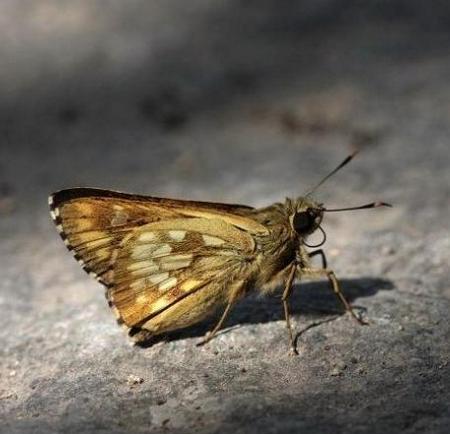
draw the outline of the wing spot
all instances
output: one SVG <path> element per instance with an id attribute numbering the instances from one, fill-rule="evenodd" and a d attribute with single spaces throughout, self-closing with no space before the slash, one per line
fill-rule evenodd
<path id="1" fill-rule="evenodd" d="M 168 232 L 170 238 L 175 241 L 181 241 L 185 238 L 186 234 L 186 231 L 182 230 L 172 230 Z"/>
<path id="2" fill-rule="evenodd" d="M 172 300 L 169 298 L 165 297 L 161 297 L 155 301 L 151 306 L 151 313 L 153 313 L 163 309 L 168 306 L 171 302 Z M 142 327 L 142 328 L 146 328 L 146 326 L 152 328 L 154 328 L 151 323 L 152 319 L 151 319 L 145 323 Z"/>
<path id="3" fill-rule="evenodd" d="M 132 252 L 132 258 L 137 259 L 141 259 L 145 257 L 150 255 L 151 251 L 156 247 L 154 244 L 147 244 L 143 245 L 139 245 L 134 248 Z"/>
<path id="4" fill-rule="evenodd" d="M 53 220 L 56 221 L 59 216 L 59 209 L 57 208 L 55 208 L 50 211 L 50 214 Z"/>
<path id="5" fill-rule="evenodd" d="M 54 202 L 53 195 L 50 195 L 48 198 L 48 202 L 49 206 L 52 206 Z"/>
<path id="6" fill-rule="evenodd" d="M 167 272 L 163 272 L 165 273 L 160 273 L 149 276 L 148 278 L 154 285 L 159 284 L 169 278 L 169 273 Z"/>
<path id="7" fill-rule="evenodd" d="M 128 265 L 127 270 L 133 273 L 134 274 L 144 274 L 153 273 L 159 270 L 159 266 L 152 260 L 147 260 L 145 261 L 141 261 Z"/>
<path id="8" fill-rule="evenodd" d="M 180 289 L 184 292 L 189 292 L 203 282 L 198 280 L 192 279 L 190 279 L 184 282 L 180 285 Z"/>
<path id="9" fill-rule="evenodd" d="M 128 220 L 128 214 L 125 212 L 118 210 L 116 210 L 112 219 L 111 220 L 111 225 L 114 226 L 118 226 L 126 224 Z"/>
<path id="10" fill-rule="evenodd" d="M 136 280 L 130 283 L 130 288 L 134 290 L 139 290 L 145 288 L 145 284 L 144 280 L 140 279 L 138 280 Z"/>
<path id="11" fill-rule="evenodd" d="M 176 286 L 177 282 L 177 278 L 173 277 L 171 277 L 160 284 L 158 288 L 161 291 L 165 291 L 170 289 L 175 286 Z"/>
<path id="12" fill-rule="evenodd" d="M 170 253 L 172 250 L 171 246 L 168 244 L 164 244 L 152 252 L 152 255 L 153 257 L 164 256 Z"/>
<path id="13" fill-rule="evenodd" d="M 119 311 L 116 306 L 115 307 L 113 303 L 109 304 L 109 305 L 113 313 L 116 318 L 116 319 L 119 324 L 119 325 L 123 324 L 123 319 L 122 321 L 121 315 Z"/>
<path id="14" fill-rule="evenodd" d="M 138 237 L 138 241 L 145 242 L 147 242 L 155 240 L 156 236 L 153 232 L 144 232 Z"/>
<path id="15" fill-rule="evenodd" d="M 176 255 L 164 257 L 160 260 L 161 265 L 161 269 L 169 271 L 188 267 L 191 264 L 193 256 L 192 254 L 179 254 L 181 255 Z"/>
<path id="16" fill-rule="evenodd" d="M 150 304 L 151 300 L 151 298 L 147 295 L 149 294 L 142 293 L 144 294 L 140 294 L 137 298 L 136 296 L 136 304 L 142 305 L 146 305 Z"/>
<path id="17" fill-rule="evenodd" d="M 169 244 L 144 244 L 136 246 L 133 250 L 132 257 L 136 259 L 140 259 L 147 256 L 154 257 L 160 257 L 168 254 L 173 250 Z"/>
<path id="18" fill-rule="evenodd" d="M 206 246 L 217 246 L 221 245 L 225 243 L 225 241 L 217 237 L 212 236 L 203 234 L 202 237 L 204 242 Z"/>

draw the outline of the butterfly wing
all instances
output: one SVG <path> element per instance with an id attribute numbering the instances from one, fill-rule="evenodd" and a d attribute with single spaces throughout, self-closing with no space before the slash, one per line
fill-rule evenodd
<path id="1" fill-rule="evenodd" d="M 85 270 L 102 283 L 110 284 L 109 274 L 111 263 L 112 254 L 128 234 L 143 225 L 153 222 L 167 220 L 182 217 L 201 217 L 208 218 L 220 216 L 223 220 L 228 221 L 246 231 L 257 232 L 266 229 L 245 216 L 253 209 L 242 205 L 236 205 L 166 199 L 149 197 L 88 188 L 75 188 L 57 192 L 49 197 L 50 213 L 65 244 Z"/>
<path id="2" fill-rule="evenodd" d="M 249 217 L 253 209 L 247 206 L 155 198 L 94 189 L 67 189 L 54 194 L 49 199 L 51 214 L 66 245 L 73 253 L 84 269 L 106 285 L 108 298 L 120 321 L 129 327 L 148 329 L 156 333 L 183 327 L 197 321 L 226 298 L 227 290 L 236 291 L 243 286 L 243 272 L 255 249 L 253 236 L 267 232 L 266 228 Z"/>

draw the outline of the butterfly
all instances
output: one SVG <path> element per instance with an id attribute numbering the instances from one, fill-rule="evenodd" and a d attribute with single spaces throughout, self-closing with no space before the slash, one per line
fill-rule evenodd
<path id="1" fill-rule="evenodd" d="M 223 325 L 233 305 L 244 296 L 256 290 L 266 293 L 272 293 L 280 284 L 284 285 L 282 301 L 292 352 L 297 353 L 290 320 L 289 301 L 295 279 L 325 277 L 344 307 L 358 322 L 363 323 L 343 295 L 334 272 L 328 268 L 325 253 L 319 248 L 327 238 L 321 225 L 325 212 L 391 206 L 383 202 L 376 202 L 353 208 L 328 209 L 310 196 L 316 189 L 353 158 L 354 154 L 348 157 L 309 192 L 300 197 L 258 209 L 241 205 L 158 198 L 91 188 L 75 188 L 59 191 L 49 197 L 50 214 L 62 239 L 84 270 L 106 287 L 106 297 L 119 323 L 125 327 L 135 342 L 147 340 L 151 337 L 187 327 L 202 321 L 220 308 L 224 310 L 216 326 L 205 337 L 200 344 L 204 344 L 213 338 Z M 308 244 L 308 237 L 317 231 L 323 234 L 322 242 L 315 245 Z M 323 266 L 319 268 L 312 267 L 311 258 L 317 255 L 321 257 Z"/>

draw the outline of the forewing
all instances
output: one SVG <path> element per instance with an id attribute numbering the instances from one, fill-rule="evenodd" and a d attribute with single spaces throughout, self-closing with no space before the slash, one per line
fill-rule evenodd
<path id="1" fill-rule="evenodd" d="M 185 201 L 149 197 L 88 188 L 76 188 L 58 192 L 49 197 L 49 203 L 52 217 L 65 244 L 85 270 L 106 286 L 112 283 L 112 268 L 115 251 L 124 246 L 123 241 L 141 226 L 154 222 L 162 222 L 184 217 L 192 218 L 199 217 L 206 219 L 218 219 L 231 225 L 253 233 L 262 232 L 266 229 L 246 216 L 253 209 L 245 206 L 203 202 Z"/>

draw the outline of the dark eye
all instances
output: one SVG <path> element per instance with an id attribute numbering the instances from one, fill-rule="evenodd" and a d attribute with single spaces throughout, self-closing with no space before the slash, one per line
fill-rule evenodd
<path id="1" fill-rule="evenodd" d="M 307 232 L 311 229 L 314 223 L 314 218 L 309 212 L 305 211 L 304 212 L 300 212 L 295 214 L 293 218 L 293 227 L 296 232 L 300 234 Z"/>

